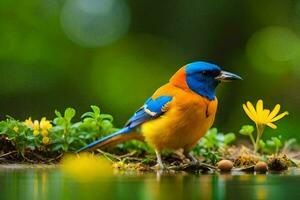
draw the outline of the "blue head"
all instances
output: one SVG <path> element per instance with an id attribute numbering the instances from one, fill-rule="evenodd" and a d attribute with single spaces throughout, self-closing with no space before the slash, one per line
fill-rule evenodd
<path id="1" fill-rule="evenodd" d="M 215 98 L 215 90 L 218 85 L 221 81 L 228 81 L 240 79 L 242 78 L 232 73 L 227 72 L 220 70 L 222 69 L 218 66 L 210 63 L 204 62 L 192 62 L 194 63 L 187 64 L 185 68 L 186 76 L 186 81 L 190 89 L 200 95 L 206 97 L 210 100 L 214 100 Z"/>

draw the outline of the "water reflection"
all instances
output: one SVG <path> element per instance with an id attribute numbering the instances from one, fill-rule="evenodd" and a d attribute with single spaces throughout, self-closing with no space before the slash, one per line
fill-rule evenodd
<path id="1" fill-rule="evenodd" d="M 174 175 L 166 174 L 161 174 L 159 178 L 154 174 L 119 174 L 112 176 L 100 177 L 95 180 L 78 180 L 70 177 L 58 169 L 2 169 L 0 172 L 0 199 L 84 199 L 142 199 L 146 200 L 155 199 L 220 199 L 273 199 L 294 198 L 300 195 L 299 187 L 300 179 L 299 173 L 282 175 L 274 174 L 270 174 L 266 175 L 262 174 L 255 175 L 245 174 L 234 175 L 226 174 L 213 175 L 209 174 L 194 175 L 183 173 Z"/>

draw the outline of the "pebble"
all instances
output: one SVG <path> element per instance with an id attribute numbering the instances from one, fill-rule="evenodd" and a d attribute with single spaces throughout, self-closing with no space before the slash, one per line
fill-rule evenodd
<path id="1" fill-rule="evenodd" d="M 266 162 L 259 161 L 261 162 L 257 162 L 254 168 L 255 171 L 258 172 L 264 173 L 264 172 L 268 171 L 268 167 Z"/>
<path id="2" fill-rule="evenodd" d="M 233 162 L 229 160 L 222 160 L 218 162 L 217 166 L 220 171 L 230 171 L 233 167 Z"/>

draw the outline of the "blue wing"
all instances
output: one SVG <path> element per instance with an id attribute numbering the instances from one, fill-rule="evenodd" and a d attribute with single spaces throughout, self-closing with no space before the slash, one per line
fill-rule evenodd
<path id="1" fill-rule="evenodd" d="M 165 112 L 166 112 L 168 106 L 166 106 L 172 99 L 174 97 L 168 96 L 160 96 L 159 98 L 155 99 L 149 98 L 146 102 L 129 120 L 126 124 L 124 128 L 112 134 L 93 142 L 86 146 L 78 150 L 77 153 L 91 148 L 100 147 L 104 145 L 109 144 L 109 141 L 117 136 L 122 135 L 128 134 L 132 133 L 132 129 L 146 121 L 153 119 L 154 119 L 160 116 Z"/>
<path id="2" fill-rule="evenodd" d="M 173 97 L 169 96 L 161 96 L 155 99 L 149 98 L 143 106 L 138 110 L 135 113 L 128 121 L 125 125 L 125 127 L 133 128 L 141 124 L 146 121 L 153 119 L 154 119 L 160 116 L 165 112 L 166 112 L 165 108 L 166 104 L 170 102 L 171 101 Z"/>

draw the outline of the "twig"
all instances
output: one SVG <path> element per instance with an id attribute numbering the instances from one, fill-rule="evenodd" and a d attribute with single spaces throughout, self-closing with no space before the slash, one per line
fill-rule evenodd
<path id="1" fill-rule="evenodd" d="M 56 160 L 60 158 L 65 154 L 62 153 L 60 154 L 56 157 L 48 160 L 48 162 L 51 162 Z"/>
<path id="2" fill-rule="evenodd" d="M 45 158 L 38 154 L 34 152 L 31 153 L 34 155 L 34 156 L 42 161 L 47 161 L 47 158 Z"/>
<path id="3" fill-rule="evenodd" d="M 190 167 L 195 167 L 200 169 L 202 167 L 213 170 L 217 170 L 217 168 L 211 165 L 203 163 L 196 164 L 188 163 L 189 164 L 185 164 L 177 166 L 169 166 L 168 169 L 173 170 L 184 170 Z"/>
<path id="4" fill-rule="evenodd" d="M 103 151 L 99 149 L 97 149 L 97 152 L 101 153 L 102 155 L 106 157 L 109 161 L 114 162 L 110 157 L 111 157 L 116 160 L 120 161 L 122 160 L 118 157 L 114 155 Z"/>
<path id="5" fill-rule="evenodd" d="M 0 155 L 0 158 L 5 157 L 12 154 L 17 153 L 17 151 L 14 151 L 10 152 Z"/>
<path id="6" fill-rule="evenodd" d="M 139 162 L 143 161 L 143 159 L 135 157 L 127 157 L 123 159 L 126 160 L 137 161 L 141 161 Z"/>
<path id="7" fill-rule="evenodd" d="M 27 161 L 31 163 L 35 163 L 36 162 L 28 158 L 24 155 L 23 158 Z"/>
<path id="8" fill-rule="evenodd" d="M 132 151 L 132 152 L 122 155 L 118 156 L 119 159 L 120 157 L 120 159 L 132 156 L 137 153 L 135 152 L 137 151 Z"/>

